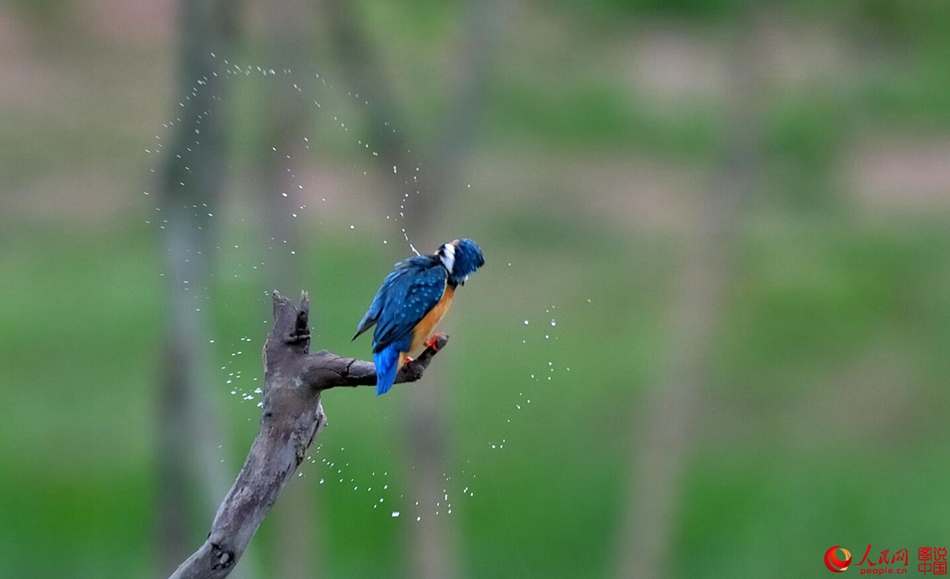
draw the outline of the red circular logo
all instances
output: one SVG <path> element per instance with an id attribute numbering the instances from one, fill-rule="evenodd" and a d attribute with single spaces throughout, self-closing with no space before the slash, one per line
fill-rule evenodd
<path id="1" fill-rule="evenodd" d="M 846 549 L 842 548 L 839 546 L 834 546 L 826 551 L 824 558 L 825 566 L 831 571 L 835 573 L 840 573 L 846 571 L 852 560 L 851 553 Z M 839 559 L 836 551 L 840 549 L 844 556 L 843 559 Z"/>

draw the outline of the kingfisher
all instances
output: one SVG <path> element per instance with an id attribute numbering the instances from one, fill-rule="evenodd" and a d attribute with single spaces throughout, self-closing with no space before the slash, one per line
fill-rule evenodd
<path id="1" fill-rule="evenodd" d="M 357 328 L 354 339 L 376 324 L 373 340 L 373 358 L 377 375 L 376 396 L 384 394 L 392 387 L 398 369 L 411 359 L 407 354 L 433 344 L 435 340 L 426 340 L 450 307 L 456 288 L 464 284 L 470 275 L 485 263 L 480 247 L 472 240 L 463 238 L 443 244 L 434 254 L 413 256 L 395 264 L 393 271 L 386 277 Z"/>

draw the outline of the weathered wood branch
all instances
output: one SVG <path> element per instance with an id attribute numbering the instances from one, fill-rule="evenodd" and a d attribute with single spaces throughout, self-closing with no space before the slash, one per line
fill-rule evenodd
<path id="1" fill-rule="evenodd" d="M 175 571 L 171 579 L 222 579 L 231 572 L 283 488 L 304 458 L 315 437 L 328 424 L 321 402 L 321 392 L 336 387 L 374 386 L 376 382 L 375 368 L 371 362 L 338 356 L 328 351 L 309 353 L 309 298 L 304 292 L 298 307 L 276 291 L 272 293 L 274 325 L 263 348 L 264 375 L 263 404 L 260 428 L 237 479 L 218 508 L 211 530 L 204 544 Z M 416 359 L 406 364 L 397 374 L 396 383 L 412 382 L 419 379 L 435 355 L 448 342 L 448 335 L 439 335 L 434 346 L 428 348 Z"/>

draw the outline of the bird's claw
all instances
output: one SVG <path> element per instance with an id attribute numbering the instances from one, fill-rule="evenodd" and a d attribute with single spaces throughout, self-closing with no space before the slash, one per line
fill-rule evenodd
<path id="1" fill-rule="evenodd" d="M 436 333 L 425 342 L 425 346 L 432 349 L 437 352 L 439 349 L 438 341 L 445 335 L 441 333 Z"/>

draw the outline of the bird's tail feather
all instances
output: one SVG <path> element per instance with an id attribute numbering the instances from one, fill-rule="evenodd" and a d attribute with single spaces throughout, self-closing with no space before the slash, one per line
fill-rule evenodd
<path id="1" fill-rule="evenodd" d="M 400 353 L 394 346 L 390 345 L 379 352 L 373 354 L 374 363 L 376 368 L 377 376 L 377 385 L 376 392 L 377 396 L 384 394 L 389 391 L 393 384 L 398 370 Z"/>

